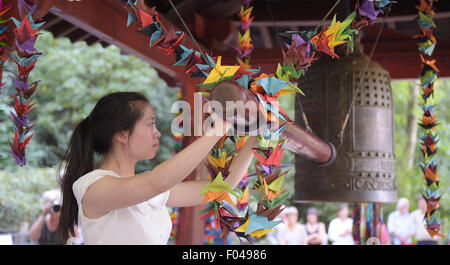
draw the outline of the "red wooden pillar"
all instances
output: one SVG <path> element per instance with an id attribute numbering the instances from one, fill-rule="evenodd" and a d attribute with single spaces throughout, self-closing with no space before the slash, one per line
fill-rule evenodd
<path id="1" fill-rule="evenodd" d="M 176 244 L 186 245 L 202 245 L 204 236 L 204 221 L 200 219 L 202 215 L 198 212 L 204 207 L 200 206 L 196 206 L 194 207 L 186 207 L 180 208 L 179 217 L 179 224 Z M 199 115 L 195 118 L 194 103 L 194 97 L 196 88 L 196 84 L 201 82 L 195 79 L 184 77 L 182 77 L 182 85 L 183 100 L 189 102 L 191 109 L 191 119 L 192 135 L 194 135 L 194 129 L 195 119 L 199 119 Z M 207 171 L 203 161 L 184 181 L 195 180 L 203 180 L 207 178 Z M 200 137 L 196 136 L 185 136 L 183 142 L 183 147 L 187 146 Z M 203 122 L 203 115 L 201 115 L 201 119 Z M 198 123 L 202 125 L 202 122 Z M 197 104 L 202 101 L 197 102 Z"/>

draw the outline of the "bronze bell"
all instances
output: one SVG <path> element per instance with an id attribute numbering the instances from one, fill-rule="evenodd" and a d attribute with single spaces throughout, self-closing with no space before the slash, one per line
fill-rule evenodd
<path id="1" fill-rule="evenodd" d="M 369 59 L 362 51 L 362 46 L 356 42 L 355 52 L 337 60 L 325 55 L 307 70 L 306 75 L 300 79 L 298 87 L 304 92 L 306 96 L 296 96 L 296 123 L 305 127 L 297 101 L 301 100 L 302 105 L 313 133 L 326 142 L 334 143 L 337 153 L 336 161 L 332 164 L 325 167 L 296 155 L 296 173 L 294 202 L 369 202 L 392 203 L 397 201 L 396 184 L 396 172 L 394 140 L 393 100 L 389 73 L 376 62 L 371 61 L 363 78 L 363 72 Z M 336 140 L 347 112 L 352 101 L 353 95 L 357 97 L 344 132 L 342 145 Z M 360 79 L 364 78 L 359 92 L 355 95 Z"/>

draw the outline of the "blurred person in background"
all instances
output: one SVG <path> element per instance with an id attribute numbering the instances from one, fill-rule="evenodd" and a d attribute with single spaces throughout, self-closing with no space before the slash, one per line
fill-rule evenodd
<path id="1" fill-rule="evenodd" d="M 397 210 L 389 214 L 387 226 L 389 234 L 390 234 L 393 245 L 412 245 L 412 236 L 416 233 L 415 227 L 414 220 L 411 214 L 409 214 L 409 200 L 406 198 L 400 198 L 397 204 Z"/>
<path id="2" fill-rule="evenodd" d="M 293 206 L 290 206 L 284 211 L 286 215 L 287 220 L 286 224 L 279 228 L 278 236 L 278 240 L 280 245 L 306 245 L 306 241 L 307 237 L 306 229 L 304 225 L 298 222 L 298 218 L 299 214 L 297 208 Z"/>
<path id="3" fill-rule="evenodd" d="M 38 218 L 33 224 L 28 232 L 30 239 L 31 240 L 36 242 L 40 245 L 63 245 L 67 242 L 63 242 L 58 236 L 58 227 L 60 215 L 61 205 L 61 194 L 60 190 L 56 189 L 44 192 L 41 199 L 42 207 L 42 214 Z M 77 232 L 75 236 L 79 236 Z"/>
<path id="4" fill-rule="evenodd" d="M 353 220 L 350 218 L 348 218 L 349 211 L 348 206 L 346 204 L 339 206 L 337 213 L 337 217 L 330 222 L 328 230 L 328 237 L 333 245 L 354 245 L 354 241 L 353 239 L 352 232 Z"/>
<path id="5" fill-rule="evenodd" d="M 327 243 L 327 238 L 325 224 L 321 222 L 318 222 L 318 213 L 316 209 L 312 207 L 307 210 L 306 222 L 305 226 L 307 235 L 307 237 L 306 241 L 308 245 L 326 245 Z"/>
<path id="6" fill-rule="evenodd" d="M 58 238 L 58 234 L 57 232 L 60 214 L 61 202 L 60 204 L 61 194 L 59 190 L 50 190 L 43 193 L 41 200 L 42 206 L 42 213 L 36 221 L 34 222 L 29 231 L 29 236 L 32 241 L 37 241 L 41 245 L 63 245 L 64 243 Z"/>

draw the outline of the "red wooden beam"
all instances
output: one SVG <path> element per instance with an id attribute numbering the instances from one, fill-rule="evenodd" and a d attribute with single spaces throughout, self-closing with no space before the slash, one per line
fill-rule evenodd
<path id="1" fill-rule="evenodd" d="M 409 40 L 407 41 L 403 41 L 387 43 L 380 43 L 378 44 L 374 53 L 373 60 L 377 62 L 386 69 L 388 70 L 392 79 L 417 79 L 421 71 L 421 61 L 417 47 L 417 40 Z M 432 56 L 436 59 L 436 66 L 439 68 L 441 77 L 450 77 L 450 45 L 443 48 L 444 42 L 439 42 Z M 369 53 L 372 48 L 373 44 L 364 44 L 366 54 Z"/>
<path id="2" fill-rule="evenodd" d="M 285 21 L 308 20 L 319 20 L 326 14 L 336 1 L 334 0 L 323 0 L 319 1 L 315 0 L 304 0 L 300 1 L 274 1 L 268 5 L 267 5 L 265 1 L 254 1 L 254 8 L 252 13 L 255 17 L 254 21 L 272 21 L 269 11 L 271 12 L 275 22 Z M 417 11 L 414 7 L 416 1 L 410 0 L 408 1 L 396 1 L 399 3 L 393 5 L 389 17 L 409 15 L 417 15 Z M 341 1 L 341 2 L 332 13 L 341 13 L 346 15 L 353 11 L 355 6 L 356 0 L 352 0 L 350 1 Z M 439 1 L 436 5 L 438 13 L 450 10 L 450 1 Z M 268 9 L 269 6 L 270 11 Z"/>
<path id="3" fill-rule="evenodd" d="M 49 11 L 53 14 L 77 26 L 102 40 L 119 47 L 127 53 L 132 54 L 148 62 L 154 67 L 164 72 L 168 75 L 174 78 L 176 77 L 176 70 L 168 66 L 170 63 L 169 58 L 160 54 L 154 49 L 150 49 L 148 39 L 144 36 L 136 33 L 137 27 L 133 25 L 126 29 L 126 14 L 122 14 L 112 7 L 110 3 L 102 0 L 90 1 L 75 1 L 55 0 Z"/>
<path id="4" fill-rule="evenodd" d="M 134 55 L 149 63 L 153 67 L 164 74 L 164 78 L 169 81 L 170 78 L 177 79 L 179 75 L 184 75 L 182 67 L 171 66 L 174 61 L 173 56 L 167 56 L 161 53 L 155 48 L 149 48 L 149 38 L 136 32 L 138 28 L 134 24 L 127 28 L 126 23 L 127 11 L 118 0 L 73 1 L 61 0 L 54 0 L 52 6 L 49 11 L 53 14 L 79 27 L 85 31 L 108 43 L 116 45 L 126 53 Z M 167 27 L 174 25 L 160 14 L 161 22 Z M 184 42 L 187 47 L 195 47 L 192 41 L 187 35 Z M 205 47 L 201 47 L 206 51 Z"/>
<path id="5" fill-rule="evenodd" d="M 391 79 L 413 79 L 417 78 L 421 70 L 421 63 L 416 40 L 399 40 L 397 41 L 389 41 L 378 43 L 373 56 L 372 60 L 376 61 L 390 73 Z M 254 49 L 252 53 L 251 64 L 253 68 L 261 67 L 261 72 L 271 73 L 275 73 L 278 62 L 282 62 L 282 56 L 279 48 L 273 48 L 271 49 Z M 450 77 L 450 46 L 447 42 L 439 42 L 433 56 L 436 60 L 436 64 L 440 71 L 440 77 Z M 223 64 L 236 64 L 234 51 L 228 51 L 223 54 Z M 364 52 L 368 55 L 372 49 L 373 43 L 363 43 L 364 47 Z"/>

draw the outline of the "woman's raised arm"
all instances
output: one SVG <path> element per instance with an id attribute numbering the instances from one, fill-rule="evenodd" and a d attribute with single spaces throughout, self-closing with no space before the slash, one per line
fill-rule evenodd
<path id="1" fill-rule="evenodd" d="M 114 209 L 118 209 L 128 207 L 150 199 L 155 196 L 166 191 L 187 177 L 193 171 L 225 133 L 231 128 L 231 124 L 224 121 L 224 128 L 217 127 L 212 129 L 212 136 L 204 135 L 185 148 L 176 155 L 160 164 L 153 169 L 129 178 L 118 178 L 111 176 L 106 176 L 98 180 L 88 188 L 82 201 L 84 214 L 89 218 L 97 218 Z"/>
<path id="2" fill-rule="evenodd" d="M 199 205 L 203 202 L 203 197 L 199 195 L 205 186 L 210 181 L 204 180 L 199 180 L 195 181 L 186 181 L 176 185 L 171 188 L 170 196 L 166 206 L 173 207 L 185 207 Z M 244 176 L 252 160 L 254 155 L 252 151 L 252 148 L 257 146 L 258 142 L 257 138 L 255 136 L 251 136 L 247 141 L 238 154 L 233 160 L 229 169 L 230 173 L 226 180 L 234 190 Z"/>

